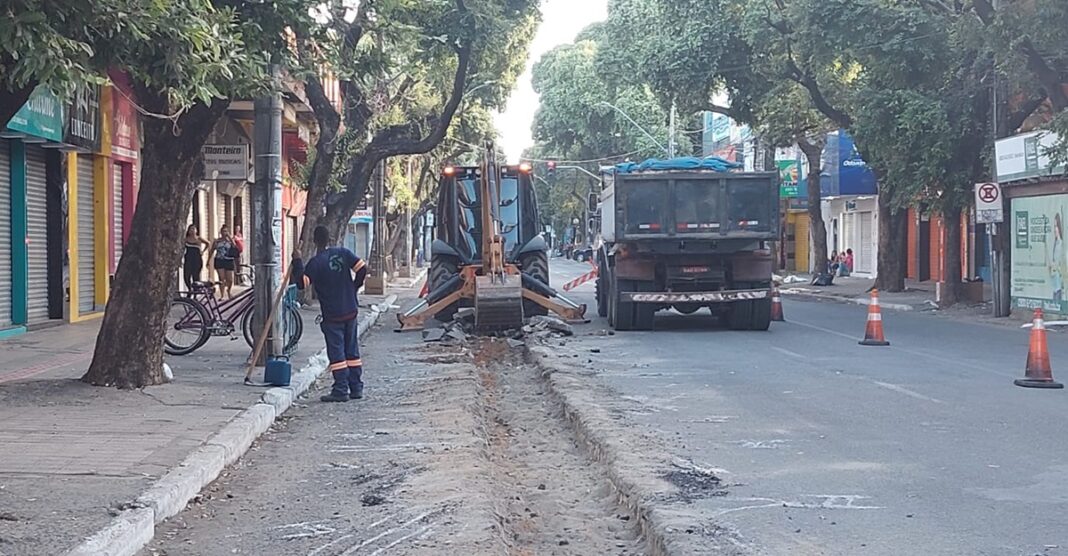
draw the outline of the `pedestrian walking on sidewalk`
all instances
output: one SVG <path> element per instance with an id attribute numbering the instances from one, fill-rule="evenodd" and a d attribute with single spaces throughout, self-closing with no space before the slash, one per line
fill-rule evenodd
<path id="1" fill-rule="evenodd" d="M 183 275 L 185 286 L 191 292 L 194 282 L 200 282 L 203 268 L 203 253 L 205 249 L 209 247 L 209 243 L 199 235 L 198 229 L 194 224 L 187 227 L 184 244 L 185 248 L 183 267 Z"/>
<path id="2" fill-rule="evenodd" d="M 358 305 L 357 290 L 362 286 L 367 273 L 365 262 L 345 247 L 329 247 L 331 242 L 328 230 L 322 226 L 317 226 L 312 235 L 318 252 L 305 266 L 298 251 L 293 254 L 292 280 L 301 290 L 312 284 L 319 300 L 322 320 L 321 327 L 326 344 L 329 366 L 333 376 L 333 386 L 330 393 L 320 398 L 325 402 L 339 402 L 363 398 L 362 364 L 358 344 Z"/>
<path id="3" fill-rule="evenodd" d="M 236 268 L 236 260 L 240 253 L 236 243 L 232 237 L 228 226 L 223 225 L 220 230 L 220 237 L 216 239 L 212 246 L 214 254 L 213 265 L 218 275 L 220 286 L 220 295 L 224 298 L 232 298 L 232 289 L 234 282 L 234 275 Z"/>

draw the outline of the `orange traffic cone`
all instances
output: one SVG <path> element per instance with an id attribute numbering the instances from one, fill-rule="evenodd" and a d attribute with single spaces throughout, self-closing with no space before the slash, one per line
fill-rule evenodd
<path id="1" fill-rule="evenodd" d="M 871 290 L 871 301 L 870 301 L 864 340 L 859 342 L 860 345 L 873 346 L 889 346 L 890 344 L 885 338 L 883 328 L 881 311 L 880 309 L 877 290 Z"/>
<path id="2" fill-rule="evenodd" d="M 1033 319 L 1033 324 L 1030 339 L 1030 343 L 1024 378 L 1015 380 L 1013 384 L 1023 387 L 1056 389 L 1063 388 L 1064 385 L 1053 380 L 1042 309 L 1036 309 Z"/>
<path id="3" fill-rule="evenodd" d="M 771 312 L 771 320 L 777 322 L 781 322 L 785 321 L 783 309 L 779 289 L 775 288 L 772 293 Z"/>
<path id="4" fill-rule="evenodd" d="M 424 298 L 428 295 L 429 291 L 429 280 L 425 280 L 418 297 L 420 298 Z"/>

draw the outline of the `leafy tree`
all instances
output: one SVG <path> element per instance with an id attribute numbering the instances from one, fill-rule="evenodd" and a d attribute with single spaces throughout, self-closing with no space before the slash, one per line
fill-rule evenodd
<path id="1" fill-rule="evenodd" d="M 245 98 L 265 92 L 273 81 L 267 76 L 268 53 L 287 53 L 284 29 L 300 25 L 308 6 L 298 1 L 267 4 L 197 0 L 152 3 L 156 22 L 142 33 L 115 33 L 98 50 L 107 53 L 108 63 L 126 70 L 130 75 L 146 117 L 143 124 L 142 185 L 129 239 L 118 266 L 90 368 L 82 380 L 92 384 L 134 388 L 160 383 L 165 315 L 174 276 L 175 261 L 180 260 L 181 238 L 200 167 L 200 152 L 217 121 L 226 113 L 230 98 Z"/>
<path id="2" fill-rule="evenodd" d="M 310 245 L 311 232 L 320 222 L 339 233 L 365 194 L 371 177 L 380 162 L 393 156 L 428 154 L 442 143 L 468 94 L 487 107 L 501 106 L 518 76 L 537 14 L 535 1 L 491 0 L 421 3 L 398 1 L 361 4 L 351 22 L 339 10 L 329 19 L 330 32 L 345 38 L 335 56 L 327 58 L 340 79 L 346 105 L 340 116 L 346 132 L 334 145 L 316 149 L 325 160 L 309 182 L 309 209 L 302 234 L 303 244 Z M 485 80 L 469 87 L 469 80 Z"/>

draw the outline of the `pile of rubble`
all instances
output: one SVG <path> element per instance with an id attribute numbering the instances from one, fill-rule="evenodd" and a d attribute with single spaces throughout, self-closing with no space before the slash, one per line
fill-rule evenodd
<path id="1" fill-rule="evenodd" d="M 491 335 L 505 338 L 511 347 L 516 348 L 525 345 L 525 340 L 543 341 L 555 337 L 573 336 L 574 332 L 571 325 L 557 317 L 537 315 L 529 318 L 521 329 L 503 331 Z M 431 319 L 426 322 L 422 335 L 423 342 L 466 343 L 469 337 L 474 334 L 475 309 L 467 307 L 459 309 L 450 322 L 442 322 Z"/>

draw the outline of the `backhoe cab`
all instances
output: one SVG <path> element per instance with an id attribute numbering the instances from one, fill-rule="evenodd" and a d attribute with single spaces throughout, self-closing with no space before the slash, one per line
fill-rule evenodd
<path id="1" fill-rule="evenodd" d="M 586 308 L 563 297 L 549 286 L 548 245 L 541 232 L 531 166 L 525 164 L 510 166 L 497 164 L 492 146 L 486 148 L 481 166 L 446 167 L 442 172 L 438 197 L 436 239 L 432 245 L 427 298 L 410 310 L 398 316 L 401 331 L 421 329 L 432 316 L 440 321 L 451 321 L 460 308 L 473 306 L 476 331 L 489 332 L 520 328 L 527 317 L 553 312 L 567 320 L 582 322 Z"/>

